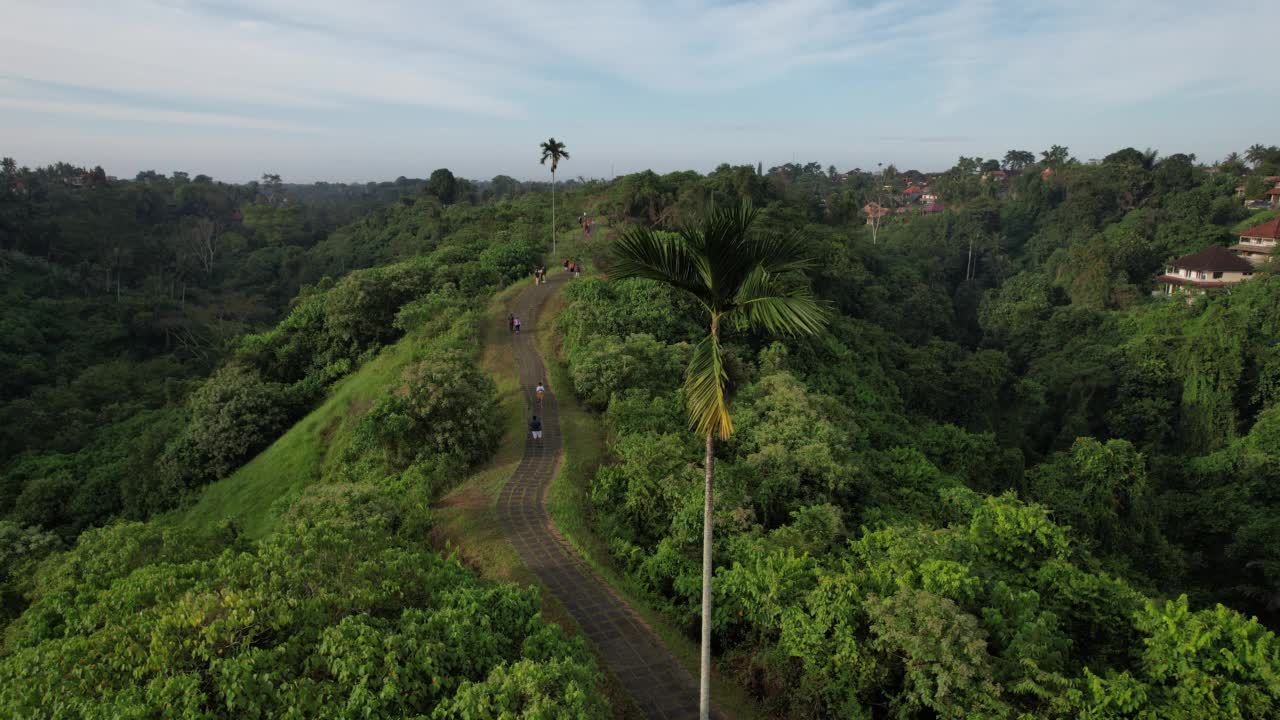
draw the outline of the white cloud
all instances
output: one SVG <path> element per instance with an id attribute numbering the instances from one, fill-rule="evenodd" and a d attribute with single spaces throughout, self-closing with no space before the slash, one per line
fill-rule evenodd
<path id="1" fill-rule="evenodd" d="M 5 74 L 27 80 L 160 98 L 211 103 L 248 103 L 268 106 L 318 108 L 352 106 L 371 101 L 503 116 L 518 114 L 519 106 L 503 97 L 490 67 L 470 67 L 460 58 L 428 49 L 399 48 L 392 54 L 365 40 L 252 20 L 246 28 L 240 19 L 198 13 L 189 8 L 134 1 L 105 4 L 20 4 L 7 8 L 0 29 L 0 66 Z"/>
<path id="2" fill-rule="evenodd" d="M 0 96 L 0 108 L 43 113 L 50 113 L 88 118 L 100 118 L 148 123 L 157 123 L 224 128 L 269 130 L 298 133 L 318 133 L 319 129 L 303 125 L 232 114 L 161 110 L 105 103 L 69 102 L 40 100 Z"/>
<path id="3" fill-rule="evenodd" d="M 585 174 L 604 174 L 609 164 L 587 167 L 586 157 L 659 158 L 705 167 L 727 157 L 785 160 L 807 143 L 815 155 L 883 151 L 876 137 L 963 136 L 998 143 L 1049 134 L 1045 142 L 1117 135 L 1118 122 L 1105 117 L 1123 109 L 1150 134 L 1162 119 L 1153 102 L 1226 92 L 1220 103 L 1247 96 L 1277 106 L 1262 75 L 1271 60 L 1267 41 L 1253 41 L 1246 29 L 1263 27 L 1266 17 L 1250 0 L 1197 1 L 1070 0 L 914 0 L 476 0 L 421 2 L 405 0 L 0 0 L 0 109 L 55 114 L 67 119 L 39 135 L 42 148 L 95 134 L 88 117 L 187 125 L 186 144 L 217 134 L 258 175 L 261 158 L 315 169 L 325 162 L 382 167 L 435 155 L 467 173 L 518 172 L 524 157 L 503 160 L 510 148 L 534 143 L 530 135 L 574 133 L 575 165 Z M 928 156 L 979 151 L 957 143 L 929 143 Z M 774 97 L 743 92 L 762 87 L 786 87 L 794 112 Z M 643 107 L 620 129 L 614 96 L 629 110 Z M 767 127 L 759 132 L 713 132 L 706 127 Z M 1224 125 L 1212 143 L 1245 126 L 1224 119 Z M 249 142 L 240 129 L 280 131 Z M 901 152 L 925 152 L 903 140 Z M 185 155 L 193 167 L 208 156 Z"/>
<path id="4" fill-rule="evenodd" d="M 1064 100 L 1090 104 L 1097 109 L 1126 105 L 1187 92 L 1215 92 L 1226 86 L 1239 90 L 1251 72 L 1262 72 L 1272 59 L 1271 43 L 1249 34 L 1248 28 L 1266 26 L 1268 9 L 1255 3 L 1231 0 L 1209 3 L 1173 0 L 1157 3 L 1123 0 L 1094 4 L 1055 3 L 1054 13 L 1023 35 L 1011 37 L 1003 49 L 1009 63 L 991 78 L 995 87 L 1031 98 Z"/>

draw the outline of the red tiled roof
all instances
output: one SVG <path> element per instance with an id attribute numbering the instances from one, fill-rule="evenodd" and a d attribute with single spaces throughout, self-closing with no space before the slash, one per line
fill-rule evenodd
<path id="1" fill-rule="evenodd" d="M 1280 240 L 1280 217 L 1276 217 L 1268 221 L 1248 229 L 1238 234 L 1240 237 L 1261 238 Z"/>
<path id="2" fill-rule="evenodd" d="M 922 192 L 921 188 L 913 185 L 905 189 L 903 193 L 917 193 L 917 194 Z"/>
<path id="3" fill-rule="evenodd" d="M 1213 245 L 1201 251 L 1173 261 L 1167 264 L 1177 268 L 1195 271 L 1212 271 L 1251 272 L 1255 269 L 1248 261 L 1234 254 L 1223 246 Z"/>
<path id="4" fill-rule="evenodd" d="M 1280 187 L 1272 188 L 1267 191 L 1266 195 L 1280 195 Z"/>

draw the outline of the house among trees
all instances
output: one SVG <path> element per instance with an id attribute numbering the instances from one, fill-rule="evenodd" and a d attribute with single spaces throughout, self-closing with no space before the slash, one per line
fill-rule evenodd
<path id="1" fill-rule="evenodd" d="M 1243 231 L 1239 236 L 1239 243 L 1229 248 L 1232 252 L 1243 258 L 1255 266 L 1259 266 L 1267 262 L 1272 256 L 1280 239 L 1280 216 Z"/>
<path id="2" fill-rule="evenodd" d="M 1252 263 L 1222 246 L 1214 245 L 1196 253 L 1169 262 L 1164 273 L 1156 280 L 1164 285 L 1166 295 L 1179 290 L 1198 294 L 1202 294 L 1208 290 L 1226 287 L 1252 278 L 1255 269 Z"/>

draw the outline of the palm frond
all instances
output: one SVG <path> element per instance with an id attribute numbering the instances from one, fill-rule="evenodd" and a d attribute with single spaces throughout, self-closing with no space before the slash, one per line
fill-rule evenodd
<path id="1" fill-rule="evenodd" d="M 685 234 L 698 234 L 705 257 L 715 259 L 708 264 L 708 282 L 718 309 L 725 309 L 752 268 L 754 261 L 749 250 L 751 242 L 749 238 L 750 228 L 759 212 L 745 202 L 741 208 L 725 208 L 710 214 L 698 228 L 685 229 Z"/>
<path id="2" fill-rule="evenodd" d="M 801 276 L 790 273 L 769 273 L 758 265 L 742 285 L 735 299 L 735 309 L 730 318 L 738 328 L 762 328 L 770 332 L 781 333 L 794 336 L 818 333 L 828 320 L 829 308 L 816 299 L 811 289 Z"/>
<path id="3" fill-rule="evenodd" d="M 685 387 L 691 427 L 702 437 L 714 432 L 722 439 L 728 438 L 734 430 L 729 410 L 728 385 L 728 375 L 725 368 L 722 350 L 717 337 L 713 332 L 695 346 L 686 374 Z"/>
<path id="4" fill-rule="evenodd" d="M 808 270 L 816 267 L 817 263 L 807 252 L 804 239 L 797 233 L 786 236 L 759 236 L 750 238 L 746 250 L 754 266 L 759 266 L 769 273 L 777 274 Z"/>
<path id="5" fill-rule="evenodd" d="M 693 295 L 706 305 L 708 296 L 706 258 L 692 247 L 685 236 L 668 233 L 656 232 L 647 228 L 631 228 L 623 233 L 612 245 L 613 260 L 610 264 L 610 275 L 620 279 L 640 277 L 670 284 Z"/>

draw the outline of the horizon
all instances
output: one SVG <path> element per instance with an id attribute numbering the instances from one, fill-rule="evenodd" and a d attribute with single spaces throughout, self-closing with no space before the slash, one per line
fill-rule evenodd
<path id="1" fill-rule="evenodd" d="M 1128 146 L 1194 154 L 1206 164 L 1271 138 L 1267 118 L 1280 111 L 1280 94 L 1255 82 L 1242 68 L 1268 66 L 1268 44 L 1234 40 L 1258 18 L 1259 5 L 1237 0 L 1214 8 L 1180 1 L 1156 8 L 1135 3 L 1050 3 L 1033 9 L 994 0 L 909 5 L 896 0 L 851 4 L 822 0 L 788 4 L 548 5 L 487 0 L 469 5 L 370 9 L 343 3 L 136 0 L 106 9 L 78 1 L 56 7 L 21 2 L 9 10 L 0 34 L 0 130 L 7 139 L 0 152 L 34 168 L 58 161 L 103 168 L 122 179 L 150 169 L 168 175 L 178 170 L 240 184 L 276 172 L 288 183 L 362 183 L 425 176 L 440 166 L 472 180 L 504 174 L 523 181 L 549 179 L 548 167 L 538 165 L 538 143 L 553 135 L 569 147 L 559 178 L 606 179 L 645 170 L 711 172 L 718 164 L 775 166 L 815 161 L 846 170 L 887 165 L 940 173 L 963 155 L 1000 159 L 1008 149 L 1038 151 L 1063 144 L 1082 162 Z"/>

